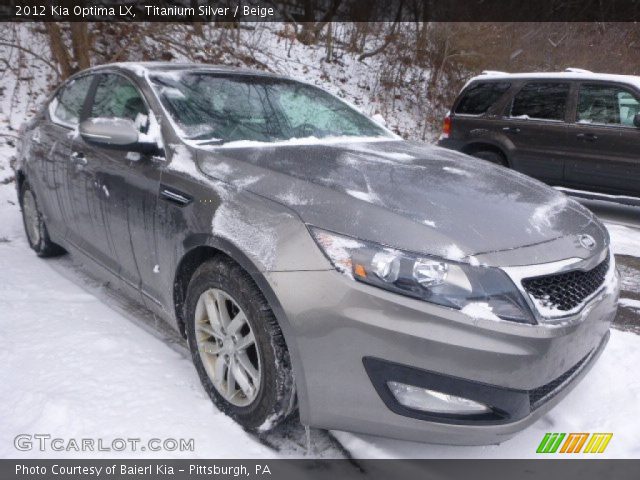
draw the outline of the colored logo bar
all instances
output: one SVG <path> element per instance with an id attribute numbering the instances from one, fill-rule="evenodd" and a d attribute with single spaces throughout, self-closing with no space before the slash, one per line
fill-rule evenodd
<path id="1" fill-rule="evenodd" d="M 603 453 L 607 447 L 614 433 L 568 433 L 546 433 L 543 438 L 538 447 L 536 453 L 548 454 L 561 453 Z"/>

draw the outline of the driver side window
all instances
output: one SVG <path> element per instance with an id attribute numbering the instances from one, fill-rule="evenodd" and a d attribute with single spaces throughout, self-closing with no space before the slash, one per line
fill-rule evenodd
<path id="1" fill-rule="evenodd" d="M 142 133 L 146 133 L 148 126 L 148 120 L 149 112 L 147 105 L 138 89 L 127 79 L 121 75 L 113 74 L 101 75 L 95 94 L 90 114 L 90 118 L 122 118 L 132 120 Z"/>
<path id="2" fill-rule="evenodd" d="M 75 127 L 78 123 L 81 112 L 85 99 L 94 77 L 90 75 L 87 75 L 82 77 L 72 80 L 65 86 L 60 91 L 49 106 L 49 110 L 51 118 L 55 123 L 71 128 Z"/>

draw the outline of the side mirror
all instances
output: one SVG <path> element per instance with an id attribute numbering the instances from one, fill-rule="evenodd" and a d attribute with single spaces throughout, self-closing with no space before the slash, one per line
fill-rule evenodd
<path id="1" fill-rule="evenodd" d="M 79 134 L 87 143 L 110 149 L 147 154 L 156 154 L 158 151 L 158 147 L 155 143 L 149 142 L 141 142 L 139 139 L 139 131 L 134 122 L 128 119 L 116 118 L 93 118 L 84 121 L 79 126 Z"/>
<path id="2" fill-rule="evenodd" d="M 634 114 L 633 121 L 633 125 L 638 128 L 640 128 L 640 113 L 639 113 L 635 115 Z"/>

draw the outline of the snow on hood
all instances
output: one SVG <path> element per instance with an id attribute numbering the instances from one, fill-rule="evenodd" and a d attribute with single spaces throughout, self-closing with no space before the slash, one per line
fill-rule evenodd
<path id="1" fill-rule="evenodd" d="M 389 141 L 318 144 L 272 145 L 198 149 L 199 167 L 206 175 L 241 186 L 247 177 L 259 179 L 244 187 L 253 192 L 284 204 L 293 209 L 307 223 L 347 235 L 395 247 L 459 260 L 471 255 L 518 248 L 581 233 L 587 225 L 597 224 L 596 232 L 606 235 L 590 212 L 563 194 L 519 173 L 450 150 L 404 141 Z"/>

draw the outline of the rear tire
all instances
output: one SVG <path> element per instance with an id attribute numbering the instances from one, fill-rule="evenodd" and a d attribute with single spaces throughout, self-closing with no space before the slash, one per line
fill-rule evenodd
<path id="1" fill-rule="evenodd" d="M 51 241 L 46 224 L 38 204 L 36 196 L 26 180 L 22 186 L 20 192 L 20 203 L 22 211 L 23 223 L 28 241 L 30 246 L 36 253 L 39 257 L 46 257 L 57 256 L 65 253 L 65 249 Z"/>
<path id="2" fill-rule="evenodd" d="M 495 151 L 487 150 L 480 150 L 470 154 L 473 156 L 504 167 L 508 167 L 507 161 L 504 156 L 500 153 Z"/>
<path id="3" fill-rule="evenodd" d="M 280 328 L 268 303 L 252 279 L 242 268 L 227 257 L 220 255 L 201 265 L 194 274 L 189 284 L 184 309 L 187 337 L 193 361 L 203 386 L 216 406 L 248 430 L 269 431 L 282 422 L 293 411 L 295 391 L 293 375 L 289 353 Z"/>

